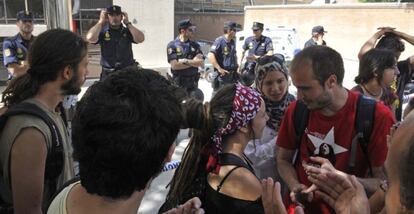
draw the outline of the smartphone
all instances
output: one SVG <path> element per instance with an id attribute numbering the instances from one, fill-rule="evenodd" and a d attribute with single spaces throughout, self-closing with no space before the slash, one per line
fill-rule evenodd
<path id="1" fill-rule="evenodd" d="M 304 207 L 304 205 L 307 200 L 308 194 L 300 192 L 296 192 L 298 193 L 295 193 L 296 203 L 300 206 Z"/>

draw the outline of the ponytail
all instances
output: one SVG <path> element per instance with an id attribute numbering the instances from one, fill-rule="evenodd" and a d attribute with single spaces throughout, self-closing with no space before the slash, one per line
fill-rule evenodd
<path id="1" fill-rule="evenodd" d="M 34 96 L 38 91 L 40 86 L 36 80 L 32 78 L 30 74 L 28 73 L 23 74 L 23 75 L 11 80 L 7 87 L 6 88 L 3 92 L 2 97 L 2 101 L 4 104 L 4 106 L 9 107 L 13 105 L 21 102 L 24 100 Z"/>
<path id="2" fill-rule="evenodd" d="M 204 151 L 209 143 L 209 138 L 212 134 L 211 121 L 209 117 L 210 113 L 209 103 L 203 104 L 199 101 L 193 98 L 182 101 L 183 122 L 185 128 L 191 128 L 193 132 L 188 145 L 184 152 L 180 166 L 178 167 L 170 184 L 171 186 L 166 200 L 173 206 L 180 204 L 186 200 L 197 195 L 196 191 L 200 190 L 198 189 L 192 188 L 197 177 L 202 179 L 206 179 L 205 165 L 206 165 L 207 156 Z"/>
<path id="3" fill-rule="evenodd" d="M 181 163 L 176 171 L 170 184 L 170 189 L 167 195 L 166 202 L 161 209 L 165 211 L 178 205 L 195 196 L 203 196 L 203 192 L 207 181 L 207 177 L 208 173 L 206 168 L 208 157 L 213 146 L 211 138 L 216 130 L 227 125 L 229 121 L 233 107 L 233 101 L 236 91 L 235 84 L 225 86 L 217 92 L 210 102 L 203 105 L 200 101 L 192 98 L 186 100 L 182 102 L 182 111 L 185 128 L 191 128 L 193 133 L 188 145 L 184 152 Z"/>

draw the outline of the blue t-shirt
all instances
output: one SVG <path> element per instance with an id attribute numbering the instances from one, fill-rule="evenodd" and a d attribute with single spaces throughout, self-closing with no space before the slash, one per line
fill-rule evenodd
<path id="1" fill-rule="evenodd" d="M 169 64 L 172 60 L 187 59 L 192 59 L 196 56 L 200 54 L 203 55 L 199 44 L 196 42 L 189 39 L 187 41 L 183 42 L 177 37 L 176 39 L 170 42 L 167 46 L 167 57 Z M 171 68 L 171 72 L 175 75 L 192 76 L 198 73 L 198 68 L 196 67 L 191 67 L 179 71 L 179 72 L 176 71 Z"/>
<path id="2" fill-rule="evenodd" d="M 118 70 L 134 64 L 135 62 L 133 56 L 132 47 L 132 43 L 137 43 L 133 41 L 133 37 L 128 28 L 121 25 L 120 29 L 111 29 L 108 24 L 104 26 L 99 35 L 99 38 L 96 44 L 100 43 L 101 49 L 101 63 L 102 67 L 110 69 L 114 69 Z"/>
<path id="3" fill-rule="evenodd" d="M 253 36 L 246 38 L 246 39 L 243 46 L 242 45 L 243 50 L 247 51 L 248 49 L 248 56 L 254 55 L 259 56 L 264 56 L 267 52 L 272 51 L 273 51 L 273 44 L 271 38 L 267 37 L 262 35 L 258 40 Z"/>
<path id="4" fill-rule="evenodd" d="M 223 36 L 219 36 L 215 41 L 211 47 L 210 52 L 214 54 L 218 64 L 222 68 L 229 71 L 236 71 L 238 67 L 237 61 L 236 48 L 234 38 L 229 41 Z"/>

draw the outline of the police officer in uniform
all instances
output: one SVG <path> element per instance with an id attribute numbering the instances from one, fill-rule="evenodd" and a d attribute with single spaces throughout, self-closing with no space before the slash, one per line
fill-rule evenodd
<path id="1" fill-rule="evenodd" d="M 243 68 L 242 76 L 242 80 L 246 85 L 250 85 L 253 83 L 255 75 L 254 74 L 254 69 L 256 64 L 256 60 L 260 57 L 265 55 L 272 56 L 273 54 L 273 44 L 271 38 L 262 35 L 264 27 L 264 24 L 259 22 L 253 22 L 252 30 L 254 35 L 250 37 L 246 38 L 243 46 L 242 47 L 243 51 L 241 61 L 243 61 L 246 51 L 248 52 L 246 58 L 246 62 Z"/>
<path id="2" fill-rule="evenodd" d="M 101 81 L 111 73 L 129 66 L 134 66 L 136 63 L 133 57 L 132 47 L 132 43 L 139 43 L 143 42 L 145 38 L 143 33 L 138 29 L 129 21 L 127 13 L 122 11 L 120 6 L 113 5 L 101 11 L 100 18 L 96 25 L 95 25 L 87 32 L 86 38 L 90 43 L 97 44 L 99 43 L 101 47 L 101 58 L 102 72 L 100 78 Z"/>
<path id="3" fill-rule="evenodd" d="M 208 53 L 208 57 L 211 63 L 214 67 L 215 72 L 219 73 L 213 82 L 213 87 L 214 93 L 226 84 L 234 83 L 238 81 L 239 79 L 237 72 L 238 67 L 237 60 L 235 40 L 235 36 L 236 32 L 240 30 L 240 25 L 232 21 L 224 22 L 224 35 L 217 38 L 211 48 L 210 52 Z"/>
<path id="4" fill-rule="evenodd" d="M 19 29 L 19 33 L 14 36 L 10 38 L 6 38 L 3 43 L 3 50 L 4 64 L 8 71 L 9 75 L 9 79 L 20 76 L 26 73 L 28 69 L 27 56 L 27 52 L 31 44 L 35 37 L 32 35 L 34 24 L 33 14 L 28 11 L 19 11 L 16 17 L 17 21 L 16 24 Z"/>
<path id="5" fill-rule="evenodd" d="M 198 71 L 198 67 L 204 66 L 204 56 L 200 48 L 200 45 L 196 42 L 191 40 L 194 36 L 195 27 L 189 19 L 185 19 L 178 22 L 178 37 L 167 45 L 167 57 L 170 64 L 174 82 L 180 87 L 185 89 L 187 91 L 188 95 L 202 101 L 204 100 L 204 95 L 202 91 L 198 87 L 198 82 L 200 75 Z"/>

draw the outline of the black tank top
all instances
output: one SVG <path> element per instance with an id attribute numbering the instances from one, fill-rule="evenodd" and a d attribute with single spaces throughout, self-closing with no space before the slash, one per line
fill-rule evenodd
<path id="1" fill-rule="evenodd" d="M 221 166 L 228 165 L 235 165 L 236 167 L 229 171 L 225 176 L 215 190 L 207 182 L 206 189 L 206 196 L 203 207 L 206 213 L 219 214 L 223 213 L 229 214 L 233 213 L 242 214 L 264 214 L 264 209 L 262 203 L 261 197 L 254 201 L 250 201 L 236 198 L 220 193 L 220 190 L 228 176 L 237 168 L 243 167 L 255 174 L 253 169 L 251 165 L 249 164 L 249 160 L 245 157 L 246 162 L 239 157 L 235 155 L 228 153 L 222 153 L 219 157 L 219 162 Z"/>

